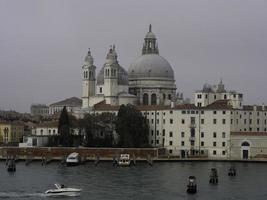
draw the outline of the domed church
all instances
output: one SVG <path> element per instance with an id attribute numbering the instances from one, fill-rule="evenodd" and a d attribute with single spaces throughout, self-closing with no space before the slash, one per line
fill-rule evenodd
<path id="1" fill-rule="evenodd" d="M 174 74 L 172 67 L 166 59 L 159 55 L 159 51 L 155 34 L 152 32 L 152 28 L 150 24 L 149 31 L 146 35 L 142 51 L 142 55 L 133 62 L 130 66 L 128 71 L 129 77 L 129 92 L 137 96 L 137 103 L 143 105 L 168 105 L 176 96 L 176 88 Z"/>
<path id="2" fill-rule="evenodd" d="M 106 61 L 96 77 L 96 67 L 93 63 L 93 59 L 90 48 L 85 58 L 84 65 L 82 66 L 83 72 L 83 81 L 82 104 L 82 109 L 89 109 L 98 103 L 103 102 L 106 104 L 119 106 L 123 104 L 144 105 L 170 105 L 171 101 L 174 101 L 176 97 L 176 88 L 173 69 L 166 59 L 159 55 L 159 51 L 155 34 L 152 32 L 152 28 L 150 24 L 149 31 L 145 36 L 144 43 L 142 50 L 142 55 L 131 64 L 127 72 L 118 62 L 118 56 L 115 50 L 115 45 L 111 46 L 106 57 Z"/>

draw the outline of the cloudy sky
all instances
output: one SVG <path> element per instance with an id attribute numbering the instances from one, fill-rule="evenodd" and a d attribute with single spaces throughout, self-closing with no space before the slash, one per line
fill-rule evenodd
<path id="1" fill-rule="evenodd" d="M 153 0 L 92 0 L 0 0 L 0 109 L 14 109 L 21 112 L 29 112 L 31 103 L 42 103 L 49 104 L 68 97 L 81 96 L 81 67 L 88 48 L 90 46 L 97 68 L 101 67 L 105 61 L 105 57 L 110 45 L 115 43 L 121 66 L 127 69 L 131 63 L 141 54 L 142 43 L 150 23 L 158 39 L 160 54 L 168 60 L 174 69 L 177 87 L 187 97 L 192 98 L 194 89 L 200 89 L 204 83 L 217 84 L 222 77 L 227 89 L 233 89 L 244 93 L 245 104 L 267 104 L 267 0 L 261 0 Z"/>

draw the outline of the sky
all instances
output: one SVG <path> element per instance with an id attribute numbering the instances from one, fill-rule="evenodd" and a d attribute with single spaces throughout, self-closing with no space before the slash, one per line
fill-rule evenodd
<path id="1" fill-rule="evenodd" d="M 160 55 L 167 59 L 173 68 L 178 92 L 183 92 L 185 97 L 193 99 L 193 91 L 201 89 L 204 83 L 216 84 L 222 79 L 227 90 L 235 90 L 244 94 L 244 104 L 267 104 L 267 0 L 261 0 L 130 0 L 97 0 L 93 1 L 85 0 L 0 0 L 0 110 L 15 110 L 21 112 L 29 112 L 32 103 L 39 103 L 50 104 L 74 96 L 81 97 L 82 89 L 82 66 L 89 47 L 98 70 L 103 66 L 110 45 L 115 44 L 119 62 L 126 70 L 134 60 L 140 56 L 143 40 L 150 24 L 157 38 Z"/>

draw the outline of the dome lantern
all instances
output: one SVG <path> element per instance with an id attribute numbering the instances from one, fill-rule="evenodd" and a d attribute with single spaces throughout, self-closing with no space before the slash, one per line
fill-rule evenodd
<path id="1" fill-rule="evenodd" d="M 156 41 L 156 37 L 154 33 L 152 31 L 152 26 L 150 23 L 149 27 L 149 31 L 146 35 L 144 40 L 145 40 L 144 42 L 142 51 L 142 55 L 149 54 L 159 54 L 158 46 Z"/>

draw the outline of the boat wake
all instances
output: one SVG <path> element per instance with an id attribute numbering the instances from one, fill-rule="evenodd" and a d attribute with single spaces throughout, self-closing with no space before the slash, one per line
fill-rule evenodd
<path id="1" fill-rule="evenodd" d="M 80 194 L 78 193 L 72 193 L 61 195 L 63 194 L 59 195 L 55 194 L 51 195 L 53 194 L 37 193 L 32 193 L 16 192 L 0 192 L 0 199 L 16 199 L 25 198 L 29 198 L 33 197 L 32 198 L 36 197 L 43 198 L 56 196 L 60 196 L 75 197 L 80 196 Z"/>
<path id="2" fill-rule="evenodd" d="M 5 198 L 16 198 L 20 199 L 18 198 L 34 197 L 43 197 L 47 196 L 43 193 L 32 193 L 16 192 L 0 192 L 0 199 Z"/>

